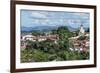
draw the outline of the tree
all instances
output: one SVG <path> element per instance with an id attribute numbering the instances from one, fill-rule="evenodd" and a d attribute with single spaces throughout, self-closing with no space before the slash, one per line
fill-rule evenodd
<path id="1" fill-rule="evenodd" d="M 57 30 L 52 30 L 52 34 L 57 34 Z"/>
<path id="2" fill-rule="evenodd" d="M 81 40 L 85 40 L 86 38 L 86 36 L 81 36 L 77 39 Z"/>
<path id="3" fill-rule="evenodd" d="M 37 36 L 41 34 L 40 32 L 32 32 L 32 35 Z"/>
<path id="4" fill-rule="evenodd" d="M 90 30 L 89 27 L 86 31 L 87 32 L 91 31 Z"/>
<path id="5" fill-rule="evenodd" d="M 69 31 L 67 27 L 59 27 L 57 30 L 57 32 L 59 36 L 59 41 L 58 42 L 60 46 L 59 45 L 60 49 L 67 50 L 68 52 L 69 48 L 69 40 L 68 39 L 72 36 L 74 35 Z"/>

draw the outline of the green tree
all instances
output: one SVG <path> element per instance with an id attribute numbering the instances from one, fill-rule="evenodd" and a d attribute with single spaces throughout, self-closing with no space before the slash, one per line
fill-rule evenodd
<path id="1" fill-rule="evenodd" d="M 58 42 L 60 46 L 60 49 L 66 49 L 68 52 L 69 48 L 69 40 L 68 39 L 73 36 L 73 33 L 69 31 L 67 27 L 59 27 L 57 31 L 57 32 L 59 36 L 59 41 Z"/>

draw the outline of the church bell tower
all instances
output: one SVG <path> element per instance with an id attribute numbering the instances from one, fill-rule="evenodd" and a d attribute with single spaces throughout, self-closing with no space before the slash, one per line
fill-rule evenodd
<path id="1" fill-rule="evenodd" d="M 79 36 L 84 36 L 85 32 L 85 30 L 82 24 L 80 26 L 79 32 Z"/>

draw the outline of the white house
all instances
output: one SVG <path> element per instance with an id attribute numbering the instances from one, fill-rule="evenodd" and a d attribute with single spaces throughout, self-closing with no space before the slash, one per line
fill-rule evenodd
<path id="1" fill-rule="evenodd" d="M 30 34 L 22 36 L 22 40 L 24 40 L 36 41 L 35 38 L 36 40 L 36 37 Z"/>
<path id="2" fill-rule="evenodd" d="M 37 39 L 39 42 L 47 40 L 48 39 L 44 36 L 40 36 L 38 37 L 37 38 Z"/>

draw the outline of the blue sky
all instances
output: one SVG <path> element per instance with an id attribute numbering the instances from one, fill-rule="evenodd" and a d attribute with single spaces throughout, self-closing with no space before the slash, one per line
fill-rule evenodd
<path id="1" fill-rule="evenodd" d="M 89 27 L 89 25 L 90 21 L 89 23 L 90 15 L 89 13 L 72 12 L 62 11 L 52 11 L 38 10 L 21 10 L 21 14 L 20 12 L 21 16 L 21 26 L 28 27 L 43 26 L 67 26 L 65 25 L 70 26 L 72 26 L 70 27 L 76 28 L 80 27 L 81 23 L 84 27 Z"/>

